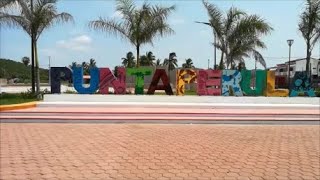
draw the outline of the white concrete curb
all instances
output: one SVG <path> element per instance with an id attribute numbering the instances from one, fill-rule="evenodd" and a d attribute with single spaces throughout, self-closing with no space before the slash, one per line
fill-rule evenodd
<path id="1" fill-rule="evenodd" d="M 299 108 L 314 108 L 319 109 L 320 105 L 308 104 L 263 104 L 241 103 L 189 103 L 169 102 L 171 103 L 165 102 L 40 102 L 39 101 L 38 106 L 90 106 L 142 106 L 148 107 L 149 106 L 161 106 L 170 107 L 174 106 L 189 107 L 243 107 L 260 108 L 267 107 L 274 108 L 278 107 Z"/>

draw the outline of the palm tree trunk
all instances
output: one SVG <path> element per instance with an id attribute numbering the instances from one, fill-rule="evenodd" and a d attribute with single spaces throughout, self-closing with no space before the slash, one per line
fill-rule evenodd
<path id="1" fill-rule="evenodd" d="M 39 64 L 37 50 L 37 43 L 35 40 L 34 45 L 35 60 L 36 68 L 35 66 L 36 72 L 36 94 L 39 95 L 40 91 L 40 77 L 39 68 Z"/>
<path id="2" fill-rule="evenodd" d="M 223 68 L 223 62 L 224 54 L 221 50 L 221 57 L 219 65 L 222 70 Z"/>
<path id="3" fill-rule="evenodd" d="M 31 28 L 32 33 L 31 31 L 31 79 L 32 93 L 35 93 L 35 67 L 34 62 L 35 64 L 34 53 L 34 33 L 32 29 Z M 31 0 L 31 12 L 33 12 L 33 0 Z"/>
<path id="4" fill-rule="evenodd" d="M 34 42 L 32 37 L 31 40 L 31 84 L 32 88 L 30 89 L 32 89 L 32 93 L 35 93 L 35 66 L 34 51 Z"/>
<path id="5" fill-rule="evenodd" d="M 140 67 L 140 47 L 139 43 L 136 47 L 137 53 L 137 67 Z"/>
<path id="6" fill-rule="evenodd" d="M 306 72 L 309 77 L 310 65 L 311 54 L 310 47 L 310 40 L 308 40 L 307 43 L 307 50 L 306 65 Z"/>

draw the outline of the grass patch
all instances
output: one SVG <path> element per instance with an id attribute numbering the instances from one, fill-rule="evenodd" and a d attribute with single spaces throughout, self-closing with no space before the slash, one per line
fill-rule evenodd
<path id="1" fill-rule="evenodd" d="M 25 103 L 29 102 L 36 101 L 38 100 L 36 96 L 37 95 L 33 95 L 25 93 L 13 94 L 4 93 L 0 94 L 0 105 L 5 105 L 16 104 Z"/>

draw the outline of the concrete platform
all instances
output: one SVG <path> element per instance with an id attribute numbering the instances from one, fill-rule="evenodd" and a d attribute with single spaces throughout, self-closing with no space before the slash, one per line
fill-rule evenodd
<path id="1" fill-rule="evenodd" d="M 250 104 L 297 104 L 320 105 L 320 98 L 316 97 L 262 97 L 264 96 L 256 97 L 252 97 L 244 96 L 246 97 L 222 96 L 183 96 L 151 95 L 96 95 L 98 94 L 92 95 L 70 94 L 46 94 L 43 101 L 46 102 L 150 102 L 157 103 L 155 102 L 176 103 L 225 103 Z"/>

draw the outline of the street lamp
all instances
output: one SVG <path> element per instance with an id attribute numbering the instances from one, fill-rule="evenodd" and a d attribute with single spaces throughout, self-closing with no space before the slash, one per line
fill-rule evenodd
<path id="1" fill-rule="evenodd" d="M 291 54 L 291 47 L 294 42 L 294 40 L 292 39 L 288 39 L 287 41 L 289 48 L 289 61 L 288 65 L 289 63 L 288 72 L 288 90 L 290 87 L 290 68 Z"/>

